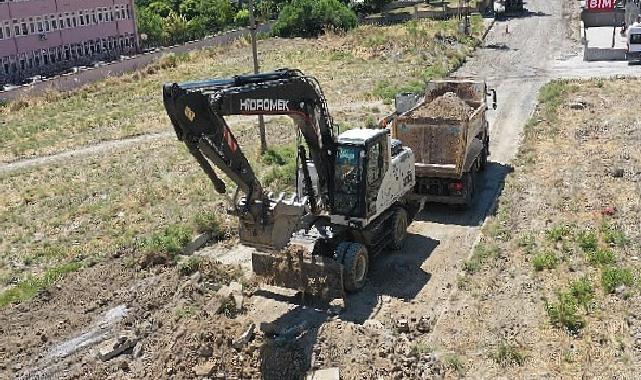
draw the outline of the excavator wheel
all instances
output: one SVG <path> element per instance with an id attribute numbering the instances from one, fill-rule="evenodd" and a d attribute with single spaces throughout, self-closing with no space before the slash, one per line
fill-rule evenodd
<path id="1" fill-rule="evenodd" d="M 407 233 L 407 229 L 409 224 L 408 219 L 408 214 L 406 210 L 400 207 L 399 207 L 394 210 L 392 217 L 392 237 L 390 245 L 392 249 L 397 250 L 402 249 Z"/>
<path id="2" fill-rule="evenodd" d="M 345 255 L 343 261 L 344 274 L 343 277 L 344 287 L 347 292 L 354 293 L 360 290 L 364 286 L 367 276 L 369 264 L 369 259 L 366 246 L 362 244 L 351 242 L 346 248 Z"/>

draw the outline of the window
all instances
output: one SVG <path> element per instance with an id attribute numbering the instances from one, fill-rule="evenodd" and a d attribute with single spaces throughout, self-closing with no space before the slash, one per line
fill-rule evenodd
<path id="1" fill-rule="evenodd" d="M 97 12 L 98 12 L 98 22 L 102 22 L 103 20 L 103 13 L 102 8 L 99 8 Z"/>
<path id="2" fill-rule="evenodd" d="M 65 26 L 68 28 L 70 28 L 72 24 L 70 14 L 67 12 L 65 12 Z"/>
<path id="3" fill-rule="evenodd" d="M 121 6 L 120 9 L 120 14 L 121 14 L 120 18 L 124 20 L 124 19 L 128 18 L 126 16 L 126 12 L 124 6 Z"/>
<path id="4" fill-rule="evenodd" d="M 36 26 L 38 33 L 43 33 L 44 31 L 44 26 L 41 17 L 36 17 Z"/>
<path id="5" fill-rule="evenodd" d="M 27 28 L 27 23 L 23 18 L 21 21 L 22 32 L 22 36 L 23 35 L 25 36 L 29 34 L 28 27 Z"/>
<path id="6" fill-rule="evenodd" d="M 31 34 L 35 34 L 36 32 L 36 26 L 33 18 L 29 18 L 29 22 L 30 30 Z"/>
<path id="7" fill-rule="evenodd" d="M 14 35 L 16 36 L 20 36 L 21 34 L 21 30 L 17 20 L 14 19 L 13 21 L 14 29 Z"/>
<path id="8" fill-rule="evenodd" d="M 79 22 L 80 26 L 84 26 L 85 24 L 84 14 L 83 11 L 79 11 Z"/>
<path id="9" fill-rule="evenodd" d="M 48 32 L 50 31 L 50 25 L 49 16 L 47 15 L 48 16 L 44 16 L 44 23 L 45 31 Z"/>
<path id="10" fill-rule="evenodd" d="M 4 30 L 4 28 L 0 28 L 0 40 L 1 40 L 5 39 Z"/>
<path id="11" fill-rule="evenodd" d="M 9 21 L 5 21 L 4 24 L 6 38 L 10 38 L 11 36 L 11 28 L 10 23 Z"/>
<path id="12" fill-rule="evenodd" d="M 630 39 L 629 43 L 632 44 L 641 44 L 641 34 L 631 34 L 629 38 Z"/>
<path id="13" fill-rule="evenodd" d="M 368 159 L 367 172 L 367 182 L 368 186 L 376 183 L 381 177 L 383 165 L 383 156 L 381 150 L 381 146 L 380 142 L 379 142 L 371 146 L 369 155 Z"/>

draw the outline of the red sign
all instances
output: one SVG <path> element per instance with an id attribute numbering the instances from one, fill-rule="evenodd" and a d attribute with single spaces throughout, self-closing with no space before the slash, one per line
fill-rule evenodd
<path id="1" fill-rule="evenodd" d="M 615 5 L 615 0 L 586 0 L 586 3 L 585 8 L 590 11 L 611 11 L 614 9 Z"/>

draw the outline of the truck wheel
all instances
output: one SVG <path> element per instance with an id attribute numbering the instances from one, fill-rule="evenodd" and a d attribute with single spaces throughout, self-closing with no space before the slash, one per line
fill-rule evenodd
<path id="1" fill-rule="evenodd" d="M 480 171 L 484 171 L 486 169 L 488 161 L 489 151 L 489 140 L 486 136 L 483 141 L 483 148 L 481 152 L 479 166 Z"/>
<path id="2" fill-rule="evenodd" d="M 367 276 L 369 261 L 367 250 L 364 244 L 356 243 L 351 243 L 348 248 L 343 261 L 344 273 L 343 277 L 344 287 L 347 292 L 352 293 L 356 292 L 363 287 Z"/>
<path id="3" fill-rule="evenodd" d="M 473 204 L 475 189 L 475 180 L 476 176 L 473 170 L 472 172 L 470 172 L 466 173 L 465 181 L 466 185 L 466 192 L 465 197 L 464 208 L 469 208 Z"/>
<path id="4" fill-rule="evenodd" d="M 402 248 L 407 235 L 408 221 L 408 215 L 406 210 L 400 207 L 399 207 L 394 210 L 392 217 L 392 239 L 390 245 L 392 249 L 397 250 Z"/>

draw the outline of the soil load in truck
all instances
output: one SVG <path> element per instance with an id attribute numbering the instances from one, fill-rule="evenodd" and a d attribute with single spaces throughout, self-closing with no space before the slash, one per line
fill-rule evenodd
<path id="1" fill-rule="evenodd" d="M 485 115 L 488 108 L 486 99 L 489 94 L 494 95 L 494 108 L 496 104 L 496 95 L 494 91 L 488 93 L 486 84 L 481 81 L 448 79 L 428 82 L 425 95 L 421 98 L 414 94 L 398 94 L 397 99 L 397 114 L 383 121 L 391 129 L 393 138 L 398 139 L 414 151 L 416 162 L 416 183 L 414 194 L 429 202 L 468 205 L 472 203 L 478 172 L 485 169 L 489 153 L 489 126 Z"/>

